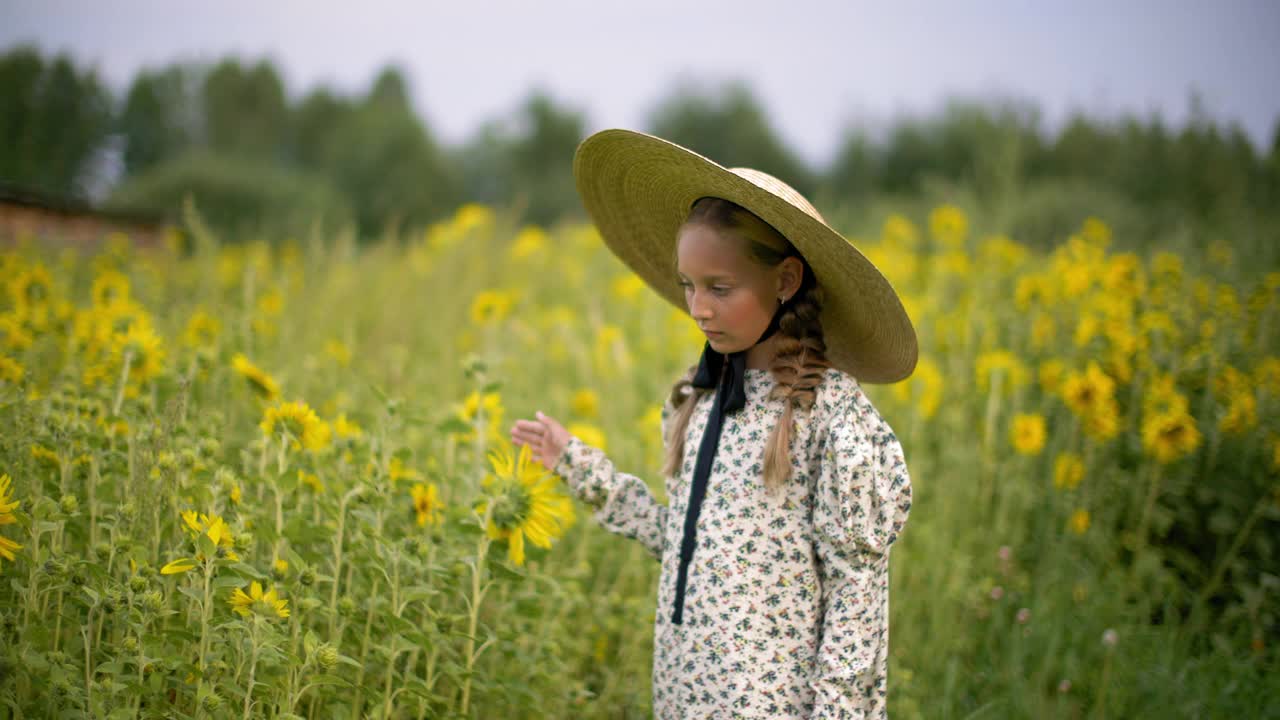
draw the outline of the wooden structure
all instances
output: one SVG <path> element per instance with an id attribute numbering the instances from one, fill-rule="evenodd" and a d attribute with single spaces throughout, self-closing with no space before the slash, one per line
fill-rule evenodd
<path id="1" fill-rule="evenodd" d="M 0 245 L 14 245 L 23 237 L 33 237 L 38 241 L 76 247 L 91 247 L 103 242 L 110 234 L 118 232 L 126 234 L 136 246 L 155 246 L 161 243 L 166 222 L 158 215 L 105 211 L 80 201 L 53 197 L 39 192 L 0 183 Z"/>

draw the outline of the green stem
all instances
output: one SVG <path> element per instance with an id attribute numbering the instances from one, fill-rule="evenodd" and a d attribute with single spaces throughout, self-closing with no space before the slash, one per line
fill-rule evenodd
<path id="1" fill-rule="evenodd" d="M 201 612 L 201 626 L 199 652 L 197 661 L 198 673 L 198 679 L 196 696 L 197 702 L 197 713 L 200 713 L 200 702 L 202 698 L 205 679 L 205 658 L 208 646 L 208 625 L 211 607 L 211 579 L 213 572 L 213 561 L 205 558 L 204 565 L 203 590 Z"/>
<path id="2" fill-rule="evenodd" d="M 361 486 L 357 486 L 345 494 L 340 501 L 336 532 L 334 542 L 333 581 L 329 606 L 330 614 L 329 640 L 338 645 L 339 639 L 334 637 L 337 621 L 337 611 L 336 607 L 338 599 L 342 561 L 345 524 L 345 512 L 349 501 L 359 495 L 361 491 Z"/>
<path id="3" fill-rule="evenodd" d="M 85 694 L 86 698 L 86 709 L 92 712 L 92 681 L 91 670 L 92 666 L 91 655 L 92 642 L 90 635 L 90 630 L 92 626 L 93 607 L 89 607 L 85 622 L 81 627 L 81 633 L 84 645 L 84 654 L 85 658 L 84 669 Z"/>
<path id="4" fill-rule="evenodd" d="M 355 685 L 360 703 L 358 710 L 362 711 L 364 705 L 363 694 L 363 683 L 371 632 L 372 620 L 375 608 L 375 602 L 378 592 L 380 581 L 376 576 L 369 594 L 365 625 L 361 643 L 360 659 L 359 668 Z"/>
<path id="5" fill-rule="evenodd" d="M 1224 556 L 1217 564 L 1210 580 L 1198 594 L 1197 603 L 1201 605 L 1216 591 L 1224 576 L 1227 568 L 1240 550 L 1251 531 L 1271 500 L 1272 492 L 1267 492 L 1261 496 L 1248 517 L 1238 531 Z"/>
<path id="6" fill-rule="evenodd" d="M 1098 704 L 1095 713 L 1095 717 L 1099 720 L 1105 720 L 1106 704 L 1106 698 L 1109 681 L 1109 677 L 1112 663 L 1113 649 L 1108 649 L 1105 659 L 1100 682 Z"/>
<path id="7" fill-rule="evenodd" d="M 123 401 L 124 392 L 130 370 L 133 353 L 131 348 L 125 351 L 121 375 L 113 405 L 112 415 L 118 417 L 120 413 L 120 407 Z"/>
<path id="8" fill-rule="evenodd" d="M 400 554 L 398 549 L 392 546 L 392 568 L 391 601 L 392 612 L 398 620 L 401 616 L 399 601 L 400 563 L 399 564 Z M 394 673 L 395 645 L 395 639 L 393 638 L 393 645 L 390 651 L 390 659 L 388 663 L 384 679 L 384 717 L 391 718 L 391 703 L 392 699 L 391 686 Z"/>
<path id="9" fill-rule="evenodd" d="M 469 627 L 465 655 L 467 659 L 460 711 L 463 716 L 468 715 L 472 675 L 476 658 L 479 654 L 475 648 L 475 639 L 478 622 L 479 609 L 484 595 L 488 588 L 482 584 L 482 576 L 485 569 L 485 561 L 491 540 L 486 531 L 492 514 L 492 502 L 486 506 L 486 512 L 481 524 L 481 532 L 476 561 L 472 568 L 472 598 L 469 615 Z"/>
<path id="10" fill-rule="evenodd" d="M 243 713 L 244 720 L 250 719 L 251 701 L 255 679 L 256 665 L 259 652 L 258 636 L 260 617 L 255 613 L 252 619 L 253 624 L 251 634 L 251 655 L 248 678 L 246 686 Z"/>

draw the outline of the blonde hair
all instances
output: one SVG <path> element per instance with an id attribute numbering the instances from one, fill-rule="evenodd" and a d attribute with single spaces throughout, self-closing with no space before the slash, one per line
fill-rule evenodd
<path id="1" fill-rule="evenodd" d="M 831 365 L 827 359 L 820 319 L 823 294 L 808 264 L 792 243 L 770 225 L 743 207 L 721 198 L 704 197 L 694 202 L 683 226 L 700 223 L 744 242 L 747 257 L 766 267 L 775 267 L 787 257 L 798 257 L 803 265 L 803 278 L 799 289 L 781 310 L 776 343 L 778 349 L 768 368 L 776 383 L 768 398 L 784 400 L 784 411 L 767 439 L 764 458 L 764 485 L 771 495 L 791 478 L 789 451 L 795 410 L 809 412 L 816 398 L 817 389 Z M 683 464 L 685 431 L 698 399 L 715 389 L 694 387 L 691 383 L 697 368 L 695 363 L 673 387 L 668 402 L 674 410 L 674 422 L 669 423 L 663 474 L 670 477 Z"/>

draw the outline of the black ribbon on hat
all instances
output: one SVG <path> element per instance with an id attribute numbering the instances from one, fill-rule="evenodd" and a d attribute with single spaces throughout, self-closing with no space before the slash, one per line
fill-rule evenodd
<path id="1" fill-rule="evenodd" d="M 697 372 L 690 384 L 700 388 L 717 388 L 698 452 L 685 519 L 676 584 L 674 606 L 671 623 L 683 624 L 683 611 L 688 569 L 696 546 L 696 527 L 712 464 L 717 451 L 724 416 L 738 412 L 745 406 L 745 374 L 746 356 L 750 348 L 725 355 L 712 349 L 709 341 L 705 344 Z M 766 340 L 778 330 L 781 308 L 779 304 L 768 327 L 752 347 Z"/>

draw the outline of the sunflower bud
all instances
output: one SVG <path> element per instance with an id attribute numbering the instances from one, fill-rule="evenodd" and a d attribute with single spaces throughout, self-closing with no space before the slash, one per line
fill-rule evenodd
<path id="1" fill-rule="evenodd" d="M 218 694 L 211 692 L 201 699 L 201 705 L 206 712 L 212 713 L 217 711 L 223 706 L 223 699 Z"/>
<path id="2" fill-rule="evenodd" d="M 312 568 L 308 567 L 303 569 L 299 576 L 299 582 L 304 586 L 309 586 L 313 585 L 316 579 L 316 571 Z"/>
<path id="3" fill-rule="evenodd" d="M 169 451 L 161 451 L 158 455 L 155 463 L 156 467 L 165 472 L 171 472 L 177 468 L 177 459 L 173 453 Z"/>
<path id="4" fill-rule="evenodd" d="M 326 642 L 319 645 L 316 650 L 316 661 L 318 666 L 323 670 L 327 671 L 332 669 L 337 663 L 339 658 L 339 654 L 337 650 L 332 644 Z"/>
<path id="5" fill-rule="evenodd" d="M 59 501 L 59 506 L 63 513 L 68 514 L 74 514 L 79 508 L 78 498 L 73 494 L 62 495 Z"/>
<path id="6" fill-rule="evenodd" d="M 130 589 L 135 593 L 143 592 L 148 586 L 147 578 L 146 578 L 139 574 L 136 574 L 130 577 L 129 582 Z"/>

